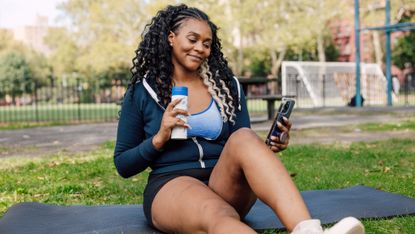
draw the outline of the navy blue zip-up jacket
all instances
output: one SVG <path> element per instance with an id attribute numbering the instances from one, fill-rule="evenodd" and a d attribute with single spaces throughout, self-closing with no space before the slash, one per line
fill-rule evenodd
<path id="1" fill-rule="evenodd" d="M 210 168 L 215 165 L 228 138 L 236 130 L 243 127 L 250 127 L 250 122 L 245 97 L 236 78 L 235 77 L 233 86 L 237 87 L 240 105 L 235 112 L 236 115 L 235 124 L 229 122 L 223 123 L 221 134 L 216 140 L 209 140 L 199 137 L 194 137 L 184 140 L 168 140 L 160 151 L 156 149 L 152 143 L 152 138 L 159 130 L 163 114 L 165 110 L 158 102 L 159 98 L 154 91 L 146 81 L 136 83 L 132 99 L 130 90 L 127 91 L 123 101 L 118 127 L 116 144 L 114 152 L 114 162 L 118 172 L 123 177 L 129 177 L 135 175 L 149 167 L 152 169 L 152 173 L 156 174 L 178 170 L 194 168 Z"/>

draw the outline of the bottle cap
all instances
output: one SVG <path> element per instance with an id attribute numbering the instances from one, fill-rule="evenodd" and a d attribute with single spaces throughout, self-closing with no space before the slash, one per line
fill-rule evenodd
<path id="1" fill-rule="evenodd" d="M 188 88 L 183 86 L 176 86 L 172 88 L 172 96 L 177 95 L 188 96 Z"/>

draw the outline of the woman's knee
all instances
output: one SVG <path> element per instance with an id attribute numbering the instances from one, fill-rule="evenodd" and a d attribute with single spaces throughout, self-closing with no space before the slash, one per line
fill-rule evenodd
<path id="1" fill-rule="evenodd" d="M 236 131 L 229 137 L 228 142 L 230 144 L 236 144 L 237 146 L 246 145 L 250 145 L 248 144 L 240 144 L 243 143 L 252 143 L 257 141 L 261 139 L 257 136 L 257 135 L 252 129 L 248 128 L 241 128 Z"/>

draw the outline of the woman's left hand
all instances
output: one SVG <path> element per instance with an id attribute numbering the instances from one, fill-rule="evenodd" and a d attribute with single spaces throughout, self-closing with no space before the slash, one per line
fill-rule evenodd
<path id="1" fill-rule="evenodd" d="M 291 128 L 292 124 L 286 117 L 283 117 L 284 124 L 282 124 L 279 122 L 277 122 L 278 128 L 287 135 L 287 136 L 284 142 L 281 142 L 279 138 L 280 137 L 272 136 L 271 135 L 270 149 L 274 152 L 279 152 L 285 150 L 288 146 L 290 137 L 289 132 Z"/>

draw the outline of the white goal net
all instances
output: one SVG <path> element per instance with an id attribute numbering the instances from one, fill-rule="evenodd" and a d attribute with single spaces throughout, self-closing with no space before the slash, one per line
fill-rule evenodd
<path id="1" fill-rule="evenodd" d="M 282 95 L 287 96 L 295 96 L 299 105 L 302 107 L 341 106 L 345 106 L 349 104 L 356 93 L 356 83 L 355 62 L 298 62 L 284 61 L 282 64 Z M 379 65 L 375 64 L 361 63 L 361 95 L 364 100 L 363 105 L 386 105 L 387 101 L 387 81 Z"/>

